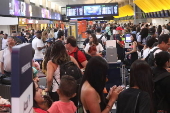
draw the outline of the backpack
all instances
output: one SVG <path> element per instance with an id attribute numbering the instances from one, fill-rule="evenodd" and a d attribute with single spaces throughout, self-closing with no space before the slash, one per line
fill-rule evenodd
<path id="1" fill-rule="evenodd" d="M 90 59 L 92 57 L 83 50 L 77 49 L 78 50 L 74 53 L 74 57 L 77 61 L 79 64 L 78 59 L 78 51 L 81 51 L 85 56 L 88 62 Z"/>
<path id="2" fill-rule="evenodd" d="M 156 48 L 151 52 L 150 52 L 146 58 L 145 57 L 145 61 L 150 65 L 148 66 L 152 66 L 151 67 L 155 65 L 154 62 L 154 52 L 160 48 Z"/>
<path id="3" fill-rule="evenodd" d="M 63 75 L 69 75 L 73 77 L 74 77 L 78 84 L 79 84 L 80 80 L 82 76 L 81 70 L 78 68 L 76 64 L 75 64 L 71 61 L 68 62 L 61 65 L 60 66 L 60 77 L 61 79 Z M 53 77 L 54 79 L 58 85 L 59 85 L 59 84 L 55 78 L 53 75 Z"/>
<path id="4" fill-rule="evenodd" d="M 168 104 L 165 99 L 165 96 L 162 92 L 160 85 L 155 85 L 155 88 L 158 90 L 154 90 L 153 95 L 154 100 L 155 112 L 157 112 L 159 110 L 167 110 L 168 106 L 167 107 Z M 154 84 L 155 84 L 161 80 L 168 76 L 170 76 L 170 73 L 169 72 L 165 72 L 161 74 L 160 75 L 153 79 Z"/>
<path id="5" fill-rule="evenodd" d="M 101 35 L 101 36 L 98 40 L 98 41 L 103 47 L 102 37 L 105 35 Z"/>

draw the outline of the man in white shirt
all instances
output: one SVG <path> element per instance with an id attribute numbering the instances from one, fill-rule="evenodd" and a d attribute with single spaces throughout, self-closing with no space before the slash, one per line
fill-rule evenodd
<path id="1" fill-rule="evenodd" d="M 8 34 L 4 34 L 4 38 L 2 40 L 2 50 L 4 50 L 7 46 L 7 40 Z"/>
<path id="2" fill-rule="evenodd" d="M 97 28 L 96 33 L 96 38 L 99 40 L 101 37 L 102 46 L 105 46 L 106 44 L 106 37 L 105 36 L 101 34 L 101 29 L 99 28 Z M 100 42 L 99 41 L 99 43 L 100 43 Z"/>
<path id="3" fill-rule="evenodd" d="M 44 47 L 44 44 L 42 40 L 41 41 L 42 32 L 41 31 L 37 31 L 36 33 L 36 37 L 34 38 L 32 42 L 32 46 L 34 49 L 35 50 L 34 59 L 43 59 L 44 57 L 42 50 L 42 49 L 46 47 L 45 45 Z"/>
<path id="4" fill-rule="evenodd" d="M 168 50 L 170 47 L 170 36 L 168 34 L 165 34 L 161 35 L 158 39 L 158 46 L 154 47 L 150 50 L 150 52 L 154 51 L 156 48 L 160 48 L 158 49 L 154 52 L 154 56 L 158 53 L 162 51 L 168 51 Z"/>
<path id="5" fill-rule="evenodd" d="M 14 39 L 12 37 L 8 37 L 7 41 L 8 47 L 3 50 L 2 55 L 0 60 L 1 64 L 1 73 L 6 75 L 9 76 L 11 75 L 11 57 L 12 47 L 15 46 L 15 42 L 16 43 Z"/>

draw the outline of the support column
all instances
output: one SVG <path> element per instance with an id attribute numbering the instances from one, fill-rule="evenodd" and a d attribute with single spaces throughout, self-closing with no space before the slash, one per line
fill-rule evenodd
<path id="1" fill-rule="evenodd" d="M 147 19 L 146 18 L 142 18 L 143 11 L 135 4 L 133 4 L 134 12 L 134 24 L 138 24 L 143 22 L 147 22 Z"/>

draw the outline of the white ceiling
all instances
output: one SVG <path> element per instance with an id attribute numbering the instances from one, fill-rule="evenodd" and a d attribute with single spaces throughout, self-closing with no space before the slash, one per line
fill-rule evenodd
<path id="1" fill-rule="evenodd" d="M 125 1 L 129 1 L 127 0 L 47 0 L 55 3 L 57 4 L 57 5 L 61 7 L 65 7 L 66 5 L 75 4 L 89 4 L 102 3 L 111 3 L 116 2 L 120 3 Z"/>

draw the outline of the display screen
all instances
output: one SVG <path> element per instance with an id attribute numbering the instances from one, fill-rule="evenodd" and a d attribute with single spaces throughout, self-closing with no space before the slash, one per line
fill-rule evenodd
<path id="1" fill-rule="evenodd" d="M 101 5 L 92 5 L 90 6 L 84 6 L 84 14 L 85 16 L 90 15 L 101 15 Z"/>
<path id="2" fill-rule="evenodd" d="M 83 16 L 83 6 L 71 6 L 73 7 L 70 6 L 68 7 L 67 8 L 67 16 Z"/>
<path id="3" fill-rule="evenodd" d="M 150 14 L 148 13 L 147 12 L 147 17 L 150 18 Z"/>
<path id="4" fill-rule="evenodd" d="M 150 13 L 150 17 L 153 18 L 154 17 L 153 13 Z"/>
<path id="5" fill-rule="evenodd" d="M 160 12 L 157 12 L 157 17 L 161 17 L 161 16 Z"/>
<path id="6" fill-rule="evenodd" d="M 21 5 L 20 8 L 20 16 L 26 16 L 26 3 L 25 2 L 21 2 L 20 5 Z"/>
<path id="7" fill-rule="evenodd" d="M 165 13 L 165 17 L 168 17 L 169 16 L 169 12 L 170 11 L 166 10 L 163 12 Z"/>
<path id="8" fill-rule="evenodd" d="M 125 41 L 127 43 L 131 42 L 131 34 L 126 34 Z"/>
<path id="9" fill-rule="evenodd" d="M 20 6 L 21 6 L 19 1 L 15 0 L 9 0 L 9 11 L 10 15 L 20 16 Z"/>
<path id="10" fill-rule="evenodd" d="M 164 11 L 160 11 L 161 13 L 161 17 L 162 17 L 166 16 L 164 15 Z"/>
<path id="11" fill-rule="evenodd" d="M 102 15 L 106 15 L 104 14 L 109 15 L 115 14 L 116 16 L 118 13 L 118 5 L 112 6 L 114 5 L 102 5 Z"/>
<path id="12" fill-rule="evenodd" d="M 69 18 L 80 17 L 84 17 L 99 16 L 118 16 L 119 12 L 118 14 L 118 3 L 107 3 L 103 4 L 93 4 L 77 5 L 67 5 L 66 7 L 67 17 Z"/>
<path id="13" fill-rule="evenodd" d="M 153 13 L 155 18 L 157 17 L 157 13 L 155 12 Z"/>

